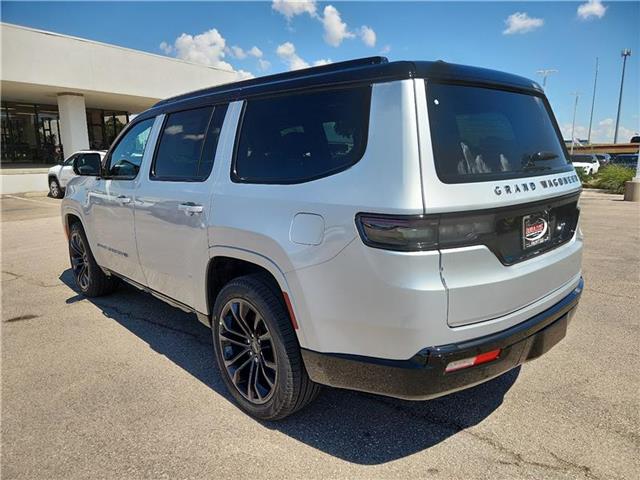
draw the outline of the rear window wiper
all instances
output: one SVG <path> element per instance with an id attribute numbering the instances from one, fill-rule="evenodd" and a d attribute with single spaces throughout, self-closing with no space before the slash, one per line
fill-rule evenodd
<path id="1" fill-rule="evenodd" d="M 530 159 L 535 162 L 536 161 L 552 160 L 559 157 L 556 153 L 548 151 L 539 151 L 534 154 L 530 155 Z"/>
<path id="2" fill-rule="evenodd" d="M 540 151 L 533 154 L 527 156 L 523 162 L 523 170 L 546 170 L 551 168 L 549 167 L 545 167 L 537 166 L 536 162 L 540 161 L 544 161 L 551 160 L 558 158 L 558 156 L 556 153 L 548 151 Z"/>

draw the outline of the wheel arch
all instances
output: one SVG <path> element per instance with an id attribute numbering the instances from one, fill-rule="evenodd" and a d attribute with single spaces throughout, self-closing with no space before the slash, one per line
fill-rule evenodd
<path id="1" fill-rule="evenodd" d="M 79 213 L 74 210 L 67 207 L 63 207 L 62 216 L 62 222 L 64 231 L 67 238 L 69 238 L 71 228 L 74 224 L 78 223 L 82 227 L 85 232 L 85 235 L 88 235 L 87 229 L 85 227 L 82 217 Z"/>
<path id="2" fill-rule="evenodd" d="M 287 309 L 296 333 L 300 339 L 301 333 L 297 323 L 295 309 L 288 284 L 284 275 L 277 265 L 267 258 L 257 253 L 231 247 L 213 247 L 211 251 L 205 283 L 207 298 L 207 308 L 210 320 L 213 316 L 213 308 L 218 294 L 227 283 L 235 278 L 245 275 L 259 273 L 264 274 L 269 280 L 274 290 L 278 293 Z"/>

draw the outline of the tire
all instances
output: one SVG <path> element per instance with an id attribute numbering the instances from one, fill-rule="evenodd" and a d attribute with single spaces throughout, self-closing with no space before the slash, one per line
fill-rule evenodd
<path id="1" fill-rule="evenodd" d="M 229 391 L 241 408 L 250 415 L 261 420 L 280 420 L 299 410 L 315 399 L 321 388 L 309 379 L 303 363 L 296 335 L 279 290 L 274 289 L 266 276 L 257 274 L 240 277 L 230 282 L 221 290 L 214 305 L 212 327 L 214 354 L 223 380 Z"/>
<path id="2" fill-rule="evenodd" d="M 60 199 L 64 197 L 64 191 L 60 185 L 58 179 L 52 176 L 49 180 L 49 189 L 50 195 L 54 198 Z"/>
<path id="3" fill-rule="evenodd" d="M 118 287 L 118 280 L 114 277 L 109 276 L 105 274 L 96 262 L 94 257 L 90 249 L 88 240 L 80 223 L 75 223 L 70 227 L 69 240 L 69 254 L 72 271 L 76 285 L 83 294 L 88 297 L 96 297 L 105 295 L 113 292 Z"/>

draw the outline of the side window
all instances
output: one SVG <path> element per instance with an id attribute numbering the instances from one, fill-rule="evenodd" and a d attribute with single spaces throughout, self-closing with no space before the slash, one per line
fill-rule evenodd
<path id="1" fill-rule="evenodd" d="M 73 155 L 68 158 L 68 159 L 63 162 L 63 166 L 69 166 L 73 165 L 74 160 L 76 159 L 77 155 Z"/>
<path id="2" fill-rule="evenodd" d="M 152 118 L 142 121 L 132 126 L 120 140 L 110 154 L 108 174 L 111 177 L 116 177 L 128 179 L 132 179 L 137 176 L 149 135 L 155 119 Z"/>
<path id="3" fill-rule="evenodd" d="M 232 177 L 234 181 L 253 183 L 298 183 L 333 174 L 348 168 L 360 160 L 366 148 L 371 92 L 370 85 L 345 89 L 298 94 L 246 101 L 240 133 L 236 148 Z"/>
<path id="4" fill-rule="evenodd" d="M 162 180 L 190 180 L 196 178 L 207 126 L 210 120 L 213 107 L 200 108 L 168 114 L 157 149 L 151 172 L 151 178 Z"/>
<path id="5" fill-rule="evenodd" d="M 218 143 L 228 105 L 226 104 L 216 106 L 212 117 L 210 123 L 202 153 L 202 157 L 199 165 L 198 174 L 198 178 L 204 180 L 210 175 L 213 165 L 216 153 Z"/>
<path id="6" fill-rule="evenodd" d="M 156 153 L 150 177 L 155 180 L 182 181 L 201 181 L 208 177 L 212 167 L 219 135 L 226 110 L 226 105 L 218 107 L 206 107 L 173 113 L 167 117 Z"/>

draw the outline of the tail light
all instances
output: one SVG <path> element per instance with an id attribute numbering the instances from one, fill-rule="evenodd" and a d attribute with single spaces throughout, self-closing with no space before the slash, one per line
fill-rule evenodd
<path id="1" fill-rule="evenodd" d="M 366 245 L 377 248 L 402 251 L 421 251 L 475 244 L 483 237 L 493 235 L 495 228 L 495 215 L 491 214 L 465 216 L 459 215 L 452 216 L 436 215 L 417 215 L 413 216 L 370 214 L 361 213 L 356 216 L 356 224 L 363 241 Z"/>

